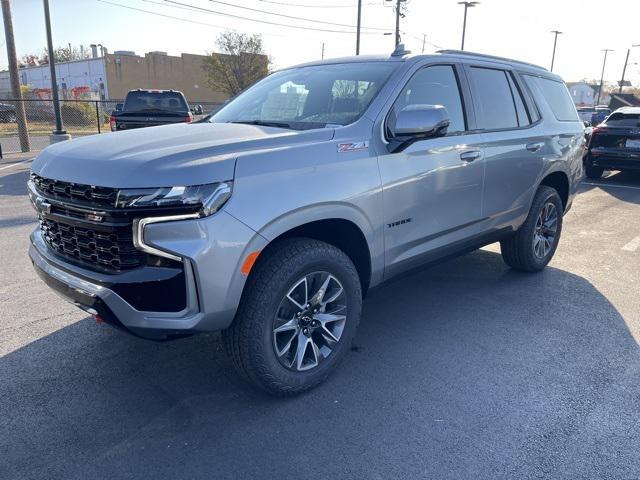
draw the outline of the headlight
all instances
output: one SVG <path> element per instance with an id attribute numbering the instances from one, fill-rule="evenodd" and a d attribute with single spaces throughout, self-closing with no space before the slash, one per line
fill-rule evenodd
<path id="1" fill-rule="evenodd" d="M 216 212 L 231 197 L 233 181 L 199 185 L 154 188 L 124 189 L 119 191 L 115 207 L 122 208 L 132 208 L 139 207 L 143 208 L 156 207 L 200 207 L 199 212 L 201 216 L 208 216 Z"/>

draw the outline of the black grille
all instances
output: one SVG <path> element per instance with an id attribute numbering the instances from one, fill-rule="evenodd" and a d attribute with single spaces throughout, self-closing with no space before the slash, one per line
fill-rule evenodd
<path id="1" fill-rule="evenodd" d="M 109 230 L 100 230 L 93 228 L 89 225 L 82 227 L 55 221 L 50 219 L 41 219 L 41 231 L 44 239 L 51 248 L 60 255 L 109 270 L 119 271 L 138 267 L 146 263 L 146 254 L 136 249 L 133 244 L 133 235 L 131 225 L 114 227 Z"/>
<path id="2" fill-rule="evenodd" d="M 102 187 L 72 183 L 44 178 L 32 173 L 31 178 L 37 188 L 41 193 L 50 198 L 62 201 L 70 201 L 104 207 L 114 207 L 117 199 L 118 190 L 114 188 Z"/>

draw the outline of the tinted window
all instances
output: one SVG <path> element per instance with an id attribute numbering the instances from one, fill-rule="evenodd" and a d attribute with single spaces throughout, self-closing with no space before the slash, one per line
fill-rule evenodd
<path id="1" fill-rule="evenodd" d="M 393 110 L 396 114 L 405 107 L 411 105 L 442 105 L 447 109 L 450 119 L 448 133 L 462 132 L 466 130 L 462 102 L 456 75 L 452 66 L 446 65 L 437 65 L 424 68 L 418 71 L 410 80 L 403 90 L 396 102 Z"/>
<path id="2" fill-rule="evenodd" d="M 613 127 L 640 127 L 640 114 L 633 114 L 629 113 L 627 114 L 620 112 L 615 112 L 609 116 L 606 121 L 606 124 Z"/>
<path id="3" fill-rule="evenodd" d="M 478 105 L 478 126 L 482 129 L 498 129 L 517 128 L 519 125 L 514 99 L 506 72 L 502 70 L 475 67 L 471 67 L 471 78 L 475 87 L 476 101 Z"/>
<path id="4" fill-rule="evenodd" d="M 272 74 L 256 84 L 225 106 L 211 118 L 211 122 L 275 122 L 284 123 L 289 127 L 295 129 L 321 128 L 327 125 L 347 125 L 358 119 L 364 112 L 396 66 L 388 62 L 358 62 L 349 64 L 319 65 L 288 69 Z"/>
<path id="5" fill-rule="evenodd" d="M 519 126 L 525 126 L 530 124 L 531 122 L 520 91 L 518 87 L 515 83 L 511 75 L 507 73 L 507 76 L 511 90 L 516 110 L 518 122 Z"/>
<path id="6" fill-rule="evenodd" d="M 159 111 L 186 112 L 189 110 L 184 98 L 180 93 L 174 92 L 156 92 L 134 91 L 127 94 L 124 106 L 124 111 Z"/>
<path id="7" fill-rule="evenodd" d="M 536 85 L 558 121 L 577 121 L 579 120 L 575 106 L 564 83 L 544 78 L 526 75 L 525 77 L 528 84 L 535 89 Z"/>

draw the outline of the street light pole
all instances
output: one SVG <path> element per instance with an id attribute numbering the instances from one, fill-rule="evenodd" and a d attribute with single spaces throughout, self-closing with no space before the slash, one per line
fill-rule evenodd
<path id="1" fill-rule="evenodd" d="M 66 131 L 63 130 L 63 124 L 61 115 L 58 91 L 55 67 L 55 52 L 53 46 L 50 17 L 49 6 L 48 0 L 43 0 L 45 17 L 47 39 L 48 51 L 48 58 L 50 70 L 54 112 L 56 124 L 56 128 L 53 133 L 54 136 L 59 135 L 66 135 Z"/>
<path id="2" fill-rule="evenodd" d="M 357 13 L 357 28 L 356 49 L 356 55 L 360 55 L 360 46 L 361 24 L 361 16 L 362 4 L 362 0 L 358 0 Z"/>
<path id="3" fill-rule="evenodd" d="M 465 40 L 466 28 L 467 16 L 467 12 L 468 8 L 470 8 L 474 7 L 479 4 L 481 3 L 477 1 L 462 1 L 457 3 L 464 6 L 463 28 L 462 35 L 461 50 L 464 50 Z"/>
<path id="4" fill-rule="evenodd" d="M 598 91 L 598 94 L 595 106 L 597 106 L 599 103 L 603 86 L 603 82 L 604 74 L 606 63 L 608 52 L 611 52 L 615 50 L 609 49 L 603 49 L 604 53 L 604 57 L 602 70 L 600 84 Z"/>
<path id="5" fill-rule="evenodd" d="M 554 39 L 553 51 L 552 56 L 550 71 L 553 72 L 554 64 L 556 49 L 558 35 L 563 33 L 563 32 L 556 30 L 550 32 L 555 34 Z"/>
<path id="6" fill-rule="evenodd" d="M 626 71 L 630 54 L 631 48 L 640 46 L 640 44 L 635 44 L 628 48 L 627 51 L 623 69 L 622 76 L 619 86 L 619 93 L 622 93 L 622 89 L 623 89 Z"/>

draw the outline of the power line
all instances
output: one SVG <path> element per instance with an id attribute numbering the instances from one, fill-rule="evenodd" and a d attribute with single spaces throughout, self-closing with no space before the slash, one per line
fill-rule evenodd
<path id="1" fill-rule="evenodd" d="M 229 25 L 223 26 L 174 16 L 121 4 L 107 0 L 96 0 L 96 1 L 118 7 L 158 16 L 174 20 L 195 24 L 217 28 L 225 30 L 229 28 Z M 210 11 L 205 9 L 205 12 L 258 23 L 263 23 L 290 28 L 333 33 L 348 34 L 354 34 L 356 30 L 352 31 L 337 30 L 282 24 L 274 22 L 263 21 L 220 12 Z M 183 7 L 163 4 L 149 0 L 144 0 L 150 3 L 184 9 Z M 377 35 L 379 33 L 369 32 L 363 32 L 363 34 Z M 282 37 L 283 35 L 268 33 L 263 34 Z M 190 9 L 188 11 L 194 11 Z"/>
<path id="2" fill-rule="evenodd" d="M 316 5 L 293 3 L 282 2 L 270 0 L 260 0 L 261 2 L 278 5 L 294 7 L 317 8 L 356 8 L 358 4 L 350 4 L 346 5 L 342 4 L 337 5 L 335 4 L 328 4 Z M 378 6 L 378 3 L 363 3 L 363 5 L 372 6 Z"/>
<path id="3" fill-rule="evenodd" d="M 174 20 L 182 21 L 184 22 L 201 25 L 224 29 L 228 28 L 228 26 L 222 26 L 194 20 L 186 19 L 182 18 L 142 9 L 109 1 L 110 0 L 96 0 L 98 2 L 127 9 L 145 13 L 154 15 Z"/>
<path id="4" fill-rule="evenodd" d="M 356 28 L 356 25 L 345 24 L 325 21 L 303 17 L 294 16 L 285 14 L 277 13 L 245 6 L 238 5 L 220 0 L 209 0 L 209 2 L 254 12 L 264 14 L 295 20 L 316 23 L 348 28 Z M 165 2 L 190 7 L 196 10 L 206 11 L 210 11 L 209 9 L 179 2 L 172 0 L 165 0 Z M 388 29 L 376 27 L 361 27 L 365 29 L 381 31 L 388 31 Z"/>

